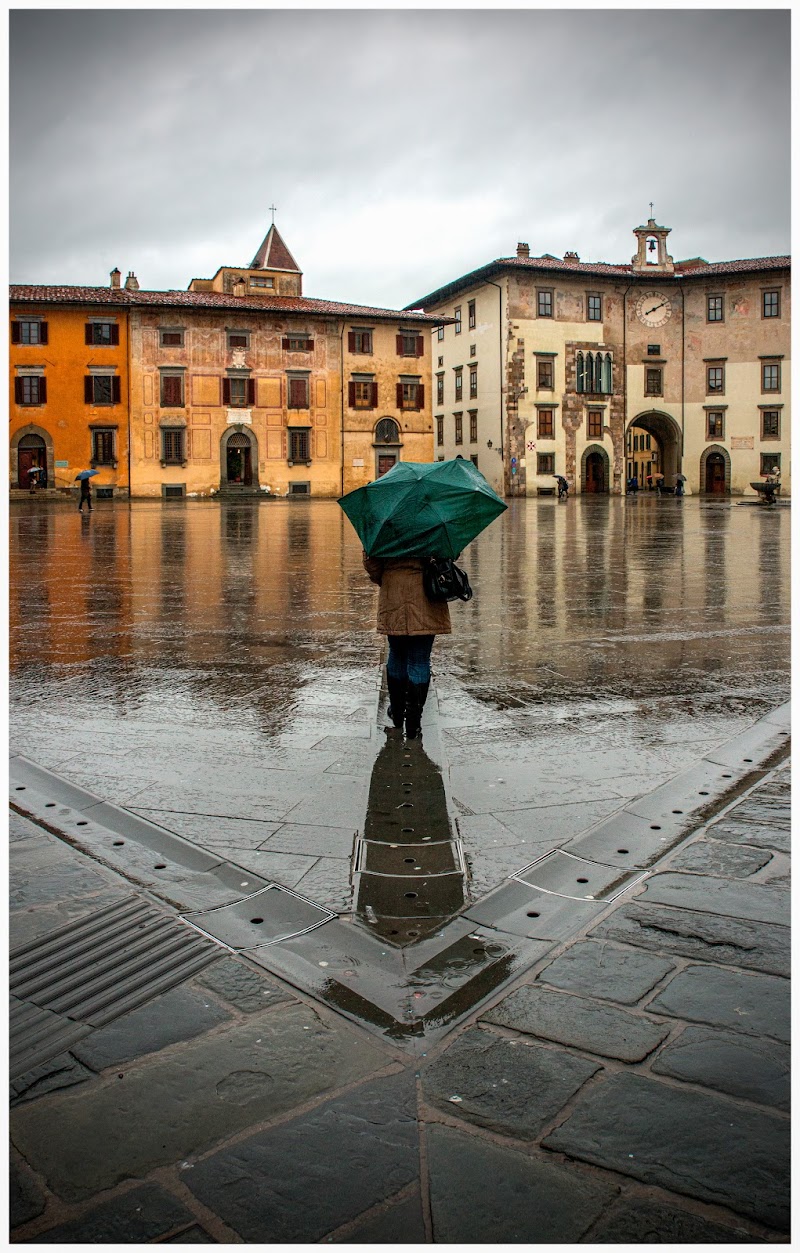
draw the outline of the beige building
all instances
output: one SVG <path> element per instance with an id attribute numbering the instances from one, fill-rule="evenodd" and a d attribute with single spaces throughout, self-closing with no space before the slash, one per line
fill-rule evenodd
<path id="1" fill-rule="evenodd" d="M 302 296 L 302 273 L 273 224 L 249 266 L 221 266 L 211 279 L 194 278 L 186 291 L 146 291 L 131 272 L 123 284 L 117 269 L 108 288 L 56 287 L 11 287 L 12 331 L 21 317 L 25 328 L 49 319 L 45 385 L 14 382 L 20 431 L 40 440 L 43 454 L 61 473 L 56 486 L 71 485 L 76 468 L 105 467 L 94 428 L 105 422 L 111 432 L 107 494 L 128 490 L 135 496 L 261 495 L 334 497 L 375 479 L 399 459 L 427 462 L 433 459 L 431 400 L 431 331 L 440 320 L 434 315 L 352 305 Z M 95 342 L 62 332 L 55 312 L 70 309 L 78 330 L 100 320 L 124 323 L 124 334 L 116 336 L 101 366 L 123 382 L 102 392 L 93 382 Z M 13 348 L 25 370 L 42 355 L 37 343 Z"/>
<path id="2" fill-rule="evenodd" d="M 470 455 L 496 489 L 511 495 L 534 495 L 554 490 L 553 474 L 564 474 L 576 492 L 622 493 L 630 475 L 660 472 L 671 489 L 679 473 L 686 477 L 686 493 L 756 495 L 752 485 L 777 464 L 786 495 L 790 477 L 790 257 L 782 256 L 708 264 L 701 257 L 674 263 L 666 245 L 670 230 L 651 220 L 635 229 L 636 252 L 629 265 L 581 262 L 576 253 L 531 257 L 528 244 L 518 244 L 516 257 L 498 259 L 413 302 L 412 308 L 454 319 L 434 333 L 433 358 L 435 456 Z"/>

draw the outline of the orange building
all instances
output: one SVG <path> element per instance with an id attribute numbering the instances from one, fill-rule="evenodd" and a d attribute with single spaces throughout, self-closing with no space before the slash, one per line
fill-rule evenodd
<path id="1" fill-rule="evenodd" d="M 94 486 L 127 491 L 129 482 L 129 319 L 125 298 L 130 294 L 119 286 L 119 272 L 114 272 L 111 289 L 99 301 L 92 290 L 56 287 L 11 289 L 10 419 L 10 467 L 12 488 L 28 489 L 35 478 L 38 488 L 63 488 L 73 485 L 76 472 L 95 467 Z M 75 291 L 83 294 L 76 302 Z"/>

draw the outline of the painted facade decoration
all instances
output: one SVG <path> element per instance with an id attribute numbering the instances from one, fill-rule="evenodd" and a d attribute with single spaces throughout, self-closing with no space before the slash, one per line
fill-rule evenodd
<path id="1" fill-rule="evenodd" d="M 512 496 L 555 492 L 554 473 L 566 476 L 574 492 L 622 494 L 629 479 L 663 474 L 663 485 L 672 488 L 679 473 L 686 477 L 686 493 L 757 495 L 751 486 L 777 464 L 785 494 L 790 488 L 790 257 L 782 256 L 710 264 L 701 258 L 675 262 L 666 247 L 670 230 L 652 219 L 635 229 L 636 251 L 629 265 L 581 262 L 576 253 L 531 257 L 528 244 L 519 243 L 516 256 L 498 259 L 414 301 L 412 307 L 453 319 L 432 334 L 434 456 L 470 455 L 496 489 Z"/>
<path id="2" fill-rule="evenodd" d="M 430 461 L 433 457 L 430 347 L 437 316 L 305 298 L 302 293 L 302 273 L 273 225 L 249 267 L 221 267 L 211 279 L 193 278 L 187 291 L 143 291 L 131 272 L 123 285 L 119 271 L 113 271 L 109 288 L 11 287 L 11 486 L 26 488 L 34 460 L 43 461 L 48 487 L 69 488 L 78 469 L 97 467 L 96 485 L 137 496 L 265 495 L 335 497 L 377 477 L 398 460 Z"/>

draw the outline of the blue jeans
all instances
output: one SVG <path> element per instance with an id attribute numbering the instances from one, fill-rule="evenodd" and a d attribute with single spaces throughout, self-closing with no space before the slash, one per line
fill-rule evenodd
<path id="1" fill-rule="evenodd" d="M 414 684 L 428 683 L 431 677 L 430 658 L 435 636 L 432 634 L 411 636 L 405 635 L 388 635 L 389 651 L 387 663 L 387 673 L 392 679 L 407 680 Z"/>

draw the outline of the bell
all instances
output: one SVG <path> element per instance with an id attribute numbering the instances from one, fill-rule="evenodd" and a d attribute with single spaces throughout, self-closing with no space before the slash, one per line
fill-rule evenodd
<path id="1" fill-rule="evenodd" d="M 656 251 L 657 245 L 655 239 L 650 239 L 648 242 L 648 247 L 649 251 Z"/>

